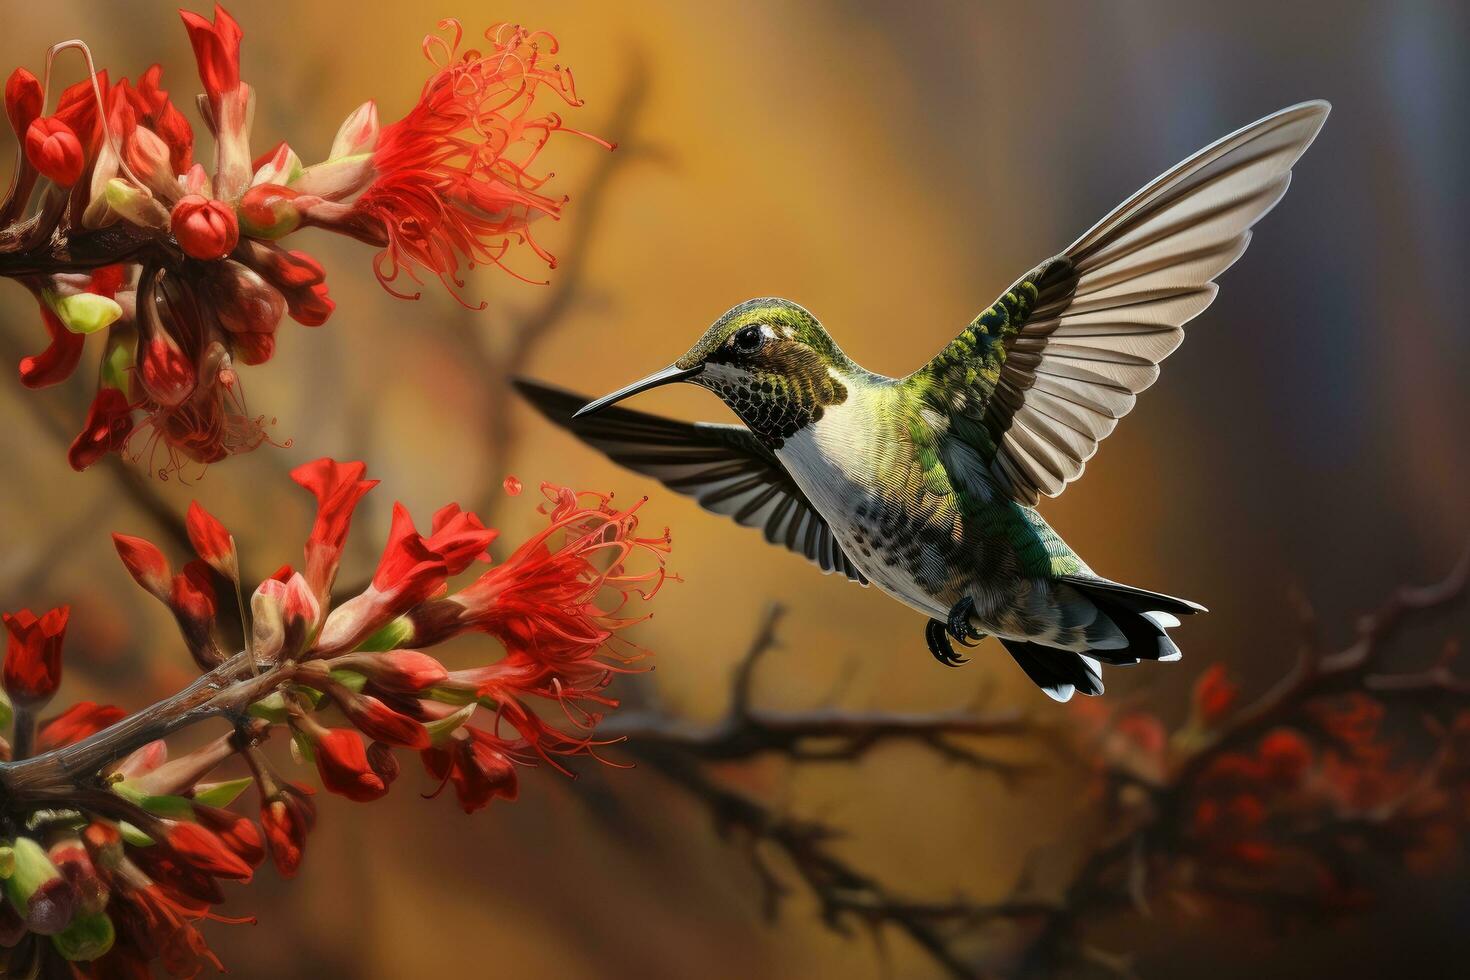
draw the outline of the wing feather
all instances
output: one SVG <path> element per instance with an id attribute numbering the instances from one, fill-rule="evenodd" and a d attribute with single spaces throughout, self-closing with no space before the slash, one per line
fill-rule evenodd
<path id="1" fill-rule="evenodd" d="M 1002 489 L 1023 504 L 1036 504 L 1042 494 L 1056 496 L 1083 473 L 1084 463 L 1159 374 L 1159 363 L 1183 343 L 1184 325 L 1208 307 L 1219 289 L 1213 281 L 1245 252 L 1253 226 L 1281 199 L 1290 183 L 1291 169 L 1319 132 L 1331 107 L 1326 102 L 1308 102 L 1279 111 L 1208 146 L 1142 188 L 1061 253 L 1021 279 L 931 362 L 910 378 L 937 408 L 984 421 L 984 431 L 977 446 Z"/>
<path id="2" fill-rule="evenodd" d="M 760 528 L 768 542 L 781 544 L 805 556 L 827 573 L 835 572 L 866 586 L 867 580 L 838 545 L 829 526 L 772 453 L 744 426 L 681 422 L 616 407 L 577 420 L 571 417 L 588 399 L 573 393 L 518 378 L 514 383 L 522 395 L 545 416 L 622 465 L 656 479 L 672 490 L 694 498 L 707 510 L 730 517 L 743 526 Z"/>

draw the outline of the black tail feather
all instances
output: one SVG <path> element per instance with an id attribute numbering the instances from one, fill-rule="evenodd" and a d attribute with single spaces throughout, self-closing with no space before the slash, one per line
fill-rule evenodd
<path id="1" fill-rule="evenodd" d="M 1062 580 L 1085 595 L 1116 625 L 1129 642 L 1125 648 L 1104 650 L 1094 649 L 1080 653 L 1045 646 L 1034 642 L 1002 639 L 1004 645 L 1029 678 L 1055 700 L 1067 702 L 1076 691 L 1089 695 L 1103 694 L 1100 662 L 1113 666 L 1130 666 L 1145 660 L 1179 660 L 1181 653 L 1166 631 L 1178 622 L 1174 617 L 1204 612 L 1204 607 L 1189 601 L 1101 579 L 1081 576 L 1068 576 Z"/>
<path id="2" fill-rule="evenodd" d="M 1030 679 L 1056 701 L 1067 702 L 1076 690 L 1087 695 L 1101 695 L 1104 689 L 1100 671 L 1096 661 L 1079 654 L 1026 641 L 1002 639 L 1003 644 Z"/>

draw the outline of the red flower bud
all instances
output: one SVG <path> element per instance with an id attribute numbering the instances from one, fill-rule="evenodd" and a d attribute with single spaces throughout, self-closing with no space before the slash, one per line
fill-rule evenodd
<path id="1" fill-rule="evenodd" d="M 57 384 L 71 376 L 79 361 L 85 342 L 85 335 L 68 330 L 52 310 L 43 303 L 40 308 L 43 321 L 51 340 L 50 345 L 40 354 L 23 358 L 19 364 L 20 381 L 28 388 L 39 388 Z"/>
<path id="2" fill-rule="evenodd" d="M 251 866 L 225 844 L 219 835 L 196 823 L 182 822 L 173 822 L 166 832 L 165 839 L 168 846 L 181 860 L 196 869 L 214 877 L 248 881 L 253 875 Z"/>
<path id="3" fill-rule="evenodd" d="M 253 868 L 263 862 L 265 851 L 260 831 L 251 820 L 226 809 L 195 803 L 194 808 L 196 816 L 201 824 L 216 834 L 229 850 Z"/>
<path id="4" fill-rule="evenodd" d="M 61 652 L 70 609 L 67 605 L 50 610 L 38 619 L 28 608 L 1 617 L 9 633 L 8 644 L 3 666 L 4 687 L 12 700 L 23 706 L 33 707 L 43 704 L 52 697 L 60 683 L 62 671 Z"/>
<path id="5" fill-rule="evenodd" d="M 123 392 L 113 387 L 102 387 L 98 392 L 89 410 L 83 429 L 70 446 L 67 459 L 74 470 L 81 471 L 92 465 L 109 453 L 119 451 L 124 447 L 133 430 L 132 408 Z"/>
<path id="6" fill-rule="evenodd" d="M 373 769 L 387 785 L 391 785 L 400 775 L 400 765 L 390 746 L 380 741 L 374 741 L 369 746 L 367 752 L 368 762 Z"/>
<path id="7" fill-rule="evenodd" d="M 299 227 L 302 219 L 301 212 L 294 203 L 299 194 L 290 188 L 276 184 L 265 183 L 249 188 L 240 200 L 239 216 L 248 234 L 253 237 L 274 240 L 282 237 Z"/>
<path id="8" fill-rule="evenodd" d="M 395 650 L 382 653 L 355 654 L 336 663 L 342 667 L 365 675 L 373 686 L 389 691 L 413 693 L 427 689 L 447 678 L 448 673 L 440 661 L 424 653 L 413 650 Z"/>
<path id="9" fill-rule="evenodd" d="M 90 736 L 112 725 L 126 717 L 124 709 L 110 705 L 101 705 L 88 701 L 82 701 L 73 705 L 57 716 L 42 723 L 37 736 L 37 749 L 42 752 L 72 744 Z"/>
<path id="10" fill-rule="evenodd" d="M 5 90 L 6 110 L 12 128 L 18 138 L 24 138 L 31 124 L 41 113 L 44 100 L 44 94 L 39 80 L 24 67 L 17 67 L 8 79 Z"/>
<path id="11" fill-rule="evenodd" d="M 369 802 L 380 798 L 387 793 L 387 784 L 370 766 L 362 738 L 357 732 L 349 729 L 329 729 L 323 731 L 315 742 L 316 761 L 323 784 L 328 790 L 358 802 Z"/>
<path id="12" fill-rule="evenodd" d="M 305 326 L 319 326 L 325 323 L 335 309 L 335 304 L 330 297 L 325 283 L 320 283 L 286 294 L 288 310 L 293 319 Z"/>
<path id="13" fill-rule="evenodd" d="M 63 187 L 70 187 L 80 179 L 87 162 L 85 151 L 75 132 L 62 120 L 54 116 L 38 118 L 31 122 L 25 133 L 25 145 L 26 157 L 39 173 Z"/>
<path id="14" fill-rule="evenodd" d="M 225 577 L 233 580 L 238 578 L 238 555 L 233 537 L 220 521 L 194 501 L 187 510 L 186 525 L 189 538 L 199 557 Z"/>
<path id="15" fill-rule="evenodd" d="M 1279 729 L 1270 733 L 1260 741 L 1259 755 L 1269 778 L 1286 786 L 1298 783 L 1312 762 L 1312 753 L 1304 738 L 1296 732 L 1286 729 Z"/>
<path id="16" fill-rule="evenodd" d="M 202 561 L 197 560 L 187 563 L 182 572 L 173 577 L 168 603 L 178 622 L 182 636 L 197 664 L 204 670 L 211 669 L 222 661 L 223 657 L 214 642 L 212 633 L 217 609 L 217 601 L 208 566 Z"/>
<path id="17" fill-rule="evenodd" d="M 192 194 L 181 198 L 172 210 L 170 222 L 171 231 L 185 253 L 194 258 L 207 261 L 220 259 L 230 254 L 238 242 L 239 236 L 238 220 L 233 210 L 223 202 Z"/>
<path id="18" fill-rule="evenodd" d="M 154 337 L 147 343 L 138 377 L 149 397 L 160 405 L 171 407 L 181 405 L 193 392 L 197 383 L 197 376 L 193 365 L 175 343 L 162 335 Z"/>
<path id="19" fill-rule="evenodd" d="M 129 572 L 137 583 L 162 601 L 167 602 L 172 583 L 172 574 L 168 562 L 160 550 L 153 544 L 141 538 L 115 533 L 113 539 L 120 558 Z"/>
<path id="20" fill-rule="evenodd" d="M 343 712 L 356 727 L 371 738 L 391 745 L 423 750 L 429 746 L 428 732 L 420 722 L 396 711 L 379 699 L 370 695 L 355 694 L 342 685 L 332 684 L 330 693 Z"/>
<path id="21" fill-rule="evenodd" d="M 1235 704 L 1239 694 L 1239 686 L 1230 681 L 1222 664 L 1214 664 L 1197 680 L 1193 694 L 1194 708 L 1199 721 L 1206 726 L 1215 725 L 1226 716 Z"/>
<path id="22" fill-rule="evenodd" d="M 275 346 L 275 335 L 268 333 L 235 334 L 234 341 L 235 352 L 242 364 L 254 366 L 268 362 L 274 354 Z"/>
<path id="23" fill-rule="evenodd" d="M 300 865 L 307 836 L 315 823 L 315 806 L 309 797 L 310 788 L 288 783 L 261 805 L 261 824 L 276 868 L 283 877 L 293 877 Z"/>

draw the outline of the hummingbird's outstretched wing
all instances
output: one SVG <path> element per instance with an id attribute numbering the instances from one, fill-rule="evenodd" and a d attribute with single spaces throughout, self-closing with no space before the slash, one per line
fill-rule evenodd
<path id="1" fill-rule="evenodd" d="M 587 397 L 517 377 L 513 385 L 543 415 L 623 466 L 654 478 L 676 492 L 693 497 L 707 510 L 732 517 L 740 525 L 762 528 L 766 539 L 803 555 L 827 573 L 837 572 L 864 586 L 868 581 L 841 549 L 829 526 L 772 453 L 743 425 L 707 423 L 687 423 L 614 406 L 575 420 L 572 415 L 589 401 Z"/>
<path id="2" fill-rule="evenodd" d="M 1249 243 L 1251 226 L 1272 208 L 1287 190 L 1291 168 L 1317 135 L 1331 107 L 1318 100 L 1283 109 L 1212 144 L 1146 185 L 1060 254 L 1024 276 L 927 365 L 906 379 L 949 424 L 948 436 L 967 442 L 985 459 L 1002 489 L 1017 501 L 1034 506 L 1042 494 L 1057 496 L 1083 472 L 1084 463 L 1159 373 L 1159 363 L 1183 341 L 1183 325 L 1210 305 L 1218 289 L 1213 280 L 1239 258 Z"/>

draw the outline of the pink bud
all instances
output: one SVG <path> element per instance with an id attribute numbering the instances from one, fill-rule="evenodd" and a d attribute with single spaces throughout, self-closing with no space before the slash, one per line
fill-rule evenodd
<path id="1" fill-rule="evenodd" d="M 42 175 L 63 187 L 70 187 L 79 180 L 86 165 L 85 152 L 75 132 L 63 121 L 53 116 L 33 120 L 25 133 L 25 146 L 27 159 Z"/>
<path id="2" fill-rule="evenodd" d="M 124 156 L 129 167 L 153 192 L 166 200 L 170 200 L 179 196 L 180 190 L 172 167 L 170 146 L 162 139 L 148 128 L 137 126 L 124 149 Z"/>
<path id="3" fill-rule="evenodd" d="M 172 233 L 185 253 L 194 258 L 207 261 L 223 258 L 235 248 L 239 237 L 238 221 L 234 211 L 223 202 L 191 194 L 180 199 L 173 209 L 170 224 Z"/>

